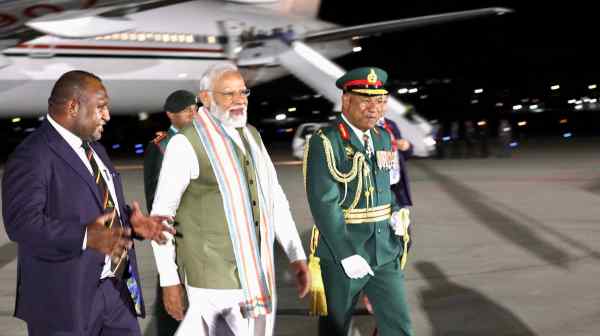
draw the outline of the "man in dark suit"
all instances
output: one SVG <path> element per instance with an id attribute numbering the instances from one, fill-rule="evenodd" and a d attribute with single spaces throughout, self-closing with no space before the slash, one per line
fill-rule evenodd
<path id="1" fill-rule="evenodd" d="M 140 335 L 137 317 L 145 314 L 132 236 L 164 242 L 163 230 L 173 231 L 162 225 L 163 217 L 149 217 L 142 214 L 136 201 L 131 209 L 125 202 L 121 181 L 103 147 L 95 141 L 100 139 L 104 125 L 110 118 L 108 107 L 109 99 L 101 80 L 93 74 L 82 71 L 71 71 L 62 75 L 55 84 L 49 99 L 48 114 L 41 126 L 20 144 L 7 162 L 2 183 L 3 218 L 8 237 L 18 244 L 17 290 L 15 316 L 27 322 L 29 335 L 57 336 Z"/>

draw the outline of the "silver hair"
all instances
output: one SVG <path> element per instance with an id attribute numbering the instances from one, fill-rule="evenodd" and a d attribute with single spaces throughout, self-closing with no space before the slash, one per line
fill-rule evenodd
<path id="1" fill-rule="evenodd" d="M 239 72 L 238 67 L 231 63 L 225 62 L 221 62 L 211 66 L 202 76 L 199 83 L 199 91 L 210 91 L 214 86 L 214 81 L 219 78 L 225 73 L 230 72 Z"/>

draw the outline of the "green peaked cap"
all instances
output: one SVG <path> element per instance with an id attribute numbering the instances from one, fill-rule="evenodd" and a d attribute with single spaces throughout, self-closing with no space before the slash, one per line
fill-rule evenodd
<path id="1" fill-rule="evenodd" d="M 336 86 L 346 92 L 350 92 L 365 95 L 385 95 L 389 93 L 385 88 L 385 86 L 388 76 L 384 70 L 376 67 L 359 67 L 351 70 L 336 80 Z"/>

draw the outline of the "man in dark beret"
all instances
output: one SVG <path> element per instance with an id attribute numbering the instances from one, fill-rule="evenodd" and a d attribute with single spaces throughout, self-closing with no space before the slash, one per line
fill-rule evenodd
<path id="1" fill-rule="evenodd" d="M 197 113 L 197 96 L 191 92 L 184 90 L 178 90 L 171 93 L 167 98 L 164 105 L 164 110 L 171 123 L 170 128 L 166 131 L 157 132 L 155 137 L 148 145 L 145 151 L 144 162 L 144 187 L 148 212 L 152 211 L 151 210 L 159 177 L 165 149 L 170 139 L 180 130 L 191 123 L 195 114 Z M 161 288 L 157 285 L 157 294 L 154 314 L 157 328 L 160 335 L 173 335 L 178 327 L 179 323 L 166 313 L 163 302 Z"/>
<path id="2" fill-rule="evenodd" d="M 413 335 L 405 293 L 403 268 L 406 261 L 406 245 L 404 241 L 408 242 L 408 224 L 401 206 L 390 187 L 390 173 L 397 170 L 397 153 L 387 130 L 376 125 L 386 107 L 388 91 L 384 88 L 388 76 L 384 70 L 374 67 L 362 67 L 350 71 L 336 80 L 336 86 L 342 90 L 342 113 L 333 126 L 320 129 L 310 140 L 305 157 L 304 167 L 307 197 L 318 233 L 318 246 L 311 253 L 319 258 L 327 306 L 327 315 L 320 325 L 320 335 L 347 336 L 354 307 L 361 293 L 368 295 L 376 318 L 379 336 L 409 336 Z"/>
<path id="3" fill-rule="evenodd" d="M 184 90 L 178 90 L 171 93 L 167 98 L 164 105 L 164 110 L 171 123 L 170 128 L 166 131 L 157 132 L 155 137 L 148 145 L 145 151 L 144 162 L 144 182 L 146 201 L 148 211 L 150 212 L 152 205 L 162 163 L 164 151 L 170 139 L 180 130 L 191 123 L 195 114 L 197 113 L 197 96 L 191 92 Z"/>

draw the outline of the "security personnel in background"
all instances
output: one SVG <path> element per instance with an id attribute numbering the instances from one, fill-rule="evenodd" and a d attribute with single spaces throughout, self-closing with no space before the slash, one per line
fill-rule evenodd
<path id="1" fill-rule="evenodd" d="M 406 161 L 413 155 L 413 146 L 409 141 L 403 138 L 400 129 L 394 121 L 382 115 L 376 125 L 385 129 L 390 136 L 393 150 L 397 151 L 398 155 L 396 157 L 398 163 L 394 165 L 394 169 L 390 169 L 390 183 L 392 187 L 392 191 L 399 205 L 404 208 L 407 208 L 412 205 L 412 201 L 410 192 L 407 168 L 407 164 Z"/>
<path id="2" fill-rule="evenodd" d="M 386 72 L 376 67 L 364 67 L 350 71 L 336 81 L 336 86 L 342 90 L 342 112 L 334 126 L 320 129 L 311 139 L 305 155 L 304 168 L 308 201 L 318 232 L 316 256 L 319 256 L 327 307 L 327 315 L 320 331 L 321 335 L 347 335 L 354 307 L 361 292 L 365 293 L 371 300 L 380 336 L 413 335 L 406 298 L 402 268 L 406 259 L 404 237 L 408 238 L 408 221 L 402 220 L 399 205 L 390 188 L 390 171 L 396 168 L 398 151 L 394 151 L 388 131 L 375 125 L 385 107 L 388 91 L 384 88 L 387 78 Z"/>
<path id="3" fill-rule="evenodd" d="M 145 151 L 144 164 L 144 187 L 148 212 L 150 212 L 159 176 L 161 166 L 165 149 L 169 141 L 178 131 L 191 123 L 195 114 L 197 113 L 197 96 L 191 92 L 184 90 L 178 90 L 171 93 L 167 98 L 164 105 L 164 111 L 172 124 L 166 132 L 162 131 L 156 133 L 156 137 L 149 143 Z"/>
<path id="4" fill-rule="evenodd" d="M 511 149 L 510 145 L 512 141 L 512 128 L 510 122 L 506 119 L 501 119 L 498 126 L 498 144 L 499 148 L 498 150 L 497 157 L 510 157 L 511 153 Z"/>
<path id="5" fill-rule="evenodd" d="M 168 96 L 164 105 L 164 110 L 171 123 L 167 132 L 157 132 L 156 137 L 150 142 L 145 151 L 144 164 L 144 187 L 148 212 L 150 212 L 153 201 L 163 159 L 165 149 L 169 141 L 178 131 L 191 123 L 195 114 L 197 113 L 197 100 L 196 95 L 191 92 L 183 90 L 178 90 L 173 92 Z M 154 311 L 158 335 L 173 335 L 180 323 L 165 312 L 163 301 L 161 287 L 157 285 L 157 293 Z"/>

